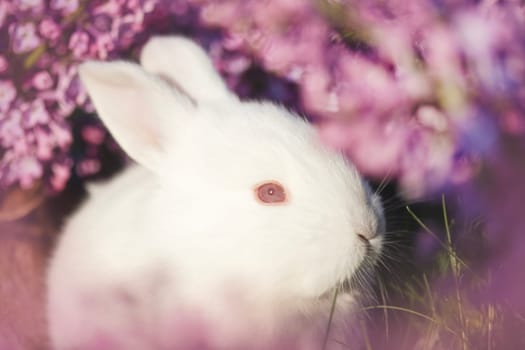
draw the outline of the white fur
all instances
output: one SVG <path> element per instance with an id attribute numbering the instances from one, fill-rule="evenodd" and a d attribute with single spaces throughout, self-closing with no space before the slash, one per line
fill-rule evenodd
<path id="1" fill-rule="evenodd" d="M 321 144 L 313 127 L 285 109 L 266 102 L 241 102 L 226 89 L 203 51 L 184 38 L 156 38 L 146 45 L 141 61 L 146 68 L 172 82 L 172 86 L 137 65 L 123 62 L 100 63 L 90 62 L 82 65 L 80 75 L 103 121 L 128 154 L 139 163 L 106 184 L 101 185 L 67 224 L 50 264 L 48 279 L 48 309 L 50 336 L 54 349 L 84 349 L 96 337 L 111 338 L 115 349 L 171 349 L 185 336 L 174 331 L 177 317 L 186 311 L 191 315 L 200 315 L 211 327 L 210 337 L 215 344 L 226 346 L 254 334 L 275 334 L 289 326 L 291 320 L 304 320 L 293 325 L 308 327 L 306 320 L 329 313 L 330 301 L 326 296 L 339 283 L 353 276 L 364 261 L 368 250 L 357 234 L 368 236 L 374 253 L 380 253 L 384 220 L 379 202 L 351 164 Z M 254 186 L 270 180 L 279 181 L 286 189 L 289 201 L 280 205 L 262 205 L 255 199 Z M 354 294 L 341 296 L 340 304 L 351 304 Z"/>
<path id="2" fill-rule="evenodd" d="M 148 41 L 142 50 L 140 58 L 140 63 L 146 70 L 162 77 L 184 89 L 187 94 L 198 101 L 211 100 L 218 100 L 234 97 L 227 89 L 220 76 L 216 74 L 212 63 L 209 59 L 206 54 L 197 44 L 182 37 L 155 37 Z"/>

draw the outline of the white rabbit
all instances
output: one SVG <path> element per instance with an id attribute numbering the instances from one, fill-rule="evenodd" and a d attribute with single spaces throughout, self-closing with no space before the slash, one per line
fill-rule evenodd
<path id="1" fill-rule="evenodd" d="M 332 293 L 342 287 L 337 307 L 350 307 L 358 292 L 352 283 L 363 270 L 369 271 L 381 251 L 385 223 L 379 197 L 372 192 L 353 166 L 338 153 L 324 147 L 312 125 L 285 109 L 268 102 L 242 102 L 228 90 L 203 50 L 191 41 L 180 37 L 158 37 L 149 41 L 142 53 L 141 66 L 126 62 L 87 62 L 80 66 L 80 77 L 104 123 L 122 147 L 136 163 L 112 180 L 95 188 L 84 205 L 68 222 L 50 261 L 48 277 L 48 317 L 52 349 L 187 349 L 193 338 L 207 334 L 206 344 L 212 348 L 232 348 L 243 341 L 262 348 L 280 333 L 292 334 L 318 317 L 324 320 L 330 311 Z"/>

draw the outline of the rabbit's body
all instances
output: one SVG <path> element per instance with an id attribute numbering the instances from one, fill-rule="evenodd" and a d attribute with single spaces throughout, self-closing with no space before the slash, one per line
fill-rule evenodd
<path id="1" fill-rule="evenodd" d="M 380 203 L 353 167 L 341 155 L 324 148 L 311 125 L 281 108 L 268 103 L 240 102 L 227 91 L 200 49 L 184 38 L 159 38 L 148 44 L 143 55 L 143 67 L 170 80 L 170 85 L 129 63 L 88 63 L 81 69 L 81 76 L 103 120 L 122 146 L 140 165 L 129 168 L 110 182 L 97 186 L 86 203 L 67 224 L 50 265 L 49 278 L 49 316 L 51 341 L 56 349 L 96 349 L 94 342 L 107 342 L 112 349 L 146 349 L 183 348 L 184 338 L 190 338 L 186 327 L 194 321 L 197 328 L 206 324 L 211 346 L 227 346 L 244 341 L 254 334 L 272 336 L 286 329 L 318 326 L 307 319 L 325 319 L 330 310 L 330 296 L 334 288 L 354 278 L 371 256 L 372 261 L 379 254 L 384 221 Z M 188 76 L 151 54 L 161 48 L 192 58 L 198 68 L 190 85 L 179 79 Z M 339 297 L 339 306 L 349 306 L 356 292 L 348 290 Z"/>

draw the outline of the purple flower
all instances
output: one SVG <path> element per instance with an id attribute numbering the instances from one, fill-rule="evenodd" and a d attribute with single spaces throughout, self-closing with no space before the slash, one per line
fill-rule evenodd
<path id="1" fill-rule="evenodd" d="M 231 74 L 235 75 L 239 75 L 246 71 L 249 66 L 250 66 L 252 62 L 251 61 L 248 57 L 243 56 L 239 56 L 232 58 L 222 64 L 225 71 Z"/>
<path id="2" fill-rule="evenodd" d="M 84 103 L 86 96 L 84 91 L 81 95 L 79 91 L 79 86 L 78 79 L 76 76 L 77 72 L 75 67 L 65 67 L 60 65 L 54 66 L 57 70 L 58 80 L 56 88 L 54 93 L 54 97 L 58 104 L 58 108 L 57 112 L 65 118 L 67 116 L 73 111 L 77 104 L 76 103 L 77 99 Z"/>
<path id="3" fill-rule="evenodd" d="M 96 7 L 94 11 L 95 14 L 104 13 L 108 15 L 112 18 L 114 18 L 119 15 L 121 14 L 123 6 L 122 1 L 120 1 L 110 0 Z M 134 7 L 138 7 L 138 3 L 137 5 Z"/>
<path id="4" fill-rule="evenodd" d="M 43 172 L 42 165 L 35 157 L 27 156 L 20 159 L 12 164 L 12 171 L 20 176 L 18 179 L 21 187 L 24 189 L 29 188 L 33 185 L 34 181 L 42 176 Z"/>
<path id="5" fill-rule="evenodd" d="M 61 125 L 55 122 L 51 122 L 53 123 L 48 124 L 48 126 L 54 139 L 56 145 L 63 149 L 67 149 L 70 145 L 72 141 L 72 136 L 70 130 L 63 125 Z"/>
<path id="6" fill-rule="evenodd" d="M 71 170 L 71 165 L 67 164 L 54 163 L 51 168 L 52 171 L 51 182 L 52 187 L 57 191 L 63 190 L 70 176 Z"/>
<path id="7" fill-rule="evenodd" d="M 337 120 L 327 120 L 319 124 L 320 135 L 325 143 L 336 149 L 340 149 L 344 150 L 362 171 L 380 177 L 384 173 L 384 169 L 388 169 L 389 174 L 393 176 L 399 175 L 402 170 L 401 163 L 402 153 L 406 146 L 410 131 L 403 123 L 395 121 L 390 121 L 386 123 L 381 123 L 380 121 L 369 118 L 359 123 L 344 122 Z"/>
<path id="8" fill-rule="evenodd" d="M 35 147 L 35 154 L 39 160 L 43 160 L 47 161 L 52 159 L 53 153 L 53 149 L 55 145 L 55 141 L 53 135 L 49 133 L 42 128 L 36 128 L 33 134 L 35 137 L 36 144 Z"/>
<path id="9" fill-rule="evenodd" d="M 19 0 L 18 3 L 19 9 L 22 10 L 26 10 L 33 9 L 37 8 L 37 9 L 42 7 L 43 3 L 43 1 L 41 0 Z"/>
<path id="10" fill-rule="evenodd" d="M 18 140 L 24 138 L 24 130 L 22 125 L 23 117 L 23 113 L 18 109 L 12 109 L 0 124 L 0 144 L 7 148 L 14 144 Z"/>
<path id="11" fill-rule="evenodd" d="M 96 37 L 93 44 L 91 45 L 90 50 L 96 57 L 103 60 L 108 58 L 110 52 L 111 52 L 115 49 L 116 45 L 113 35 L 109 33 L 105 33 L 100 35 Z"/>
<path id="12" fill-rule="evenodd" d="M 39 124 L 43 124 L 43 125 L 47 124 L 50 120 L 50 116 L 48 112 L 45 107 L 43 101 L 37 100 L 29 105 L 29 108 L 25 111 L 26 121 L 25 125 L 29 128 L 32 128 Z"/>
<path id="13" fill-rule="evenodd" d="M 50 40 L 53 41 L 57 39 L 60 36 L 61 32 L 59 25 L 54 21 L 52 19 L 46 18 L 46 19 L 42 20 L 39 25 L 39 32 L 42 37 Z"/>
<path id="14" fill-rule="evenodd" d="M 11 104 L 11 103 L 15 98 L 17 94 L 16 88 L 15 88 L 14 84 L 10 81 L 6 81 L 0 80 L 0 113 L 3 113 L 2 114 L 7 111 Z M 2 119 L 2 115 L 0 115 L 0 120 Z"/>
<path id="15" fill-rule="evenodd" d="M 82 138 L 87 142 L 96 145 L 100 145 L 104 141 L 106 134 L 104 130 L 99 127 L 93 126 L 87 126 L 82 129 Z"/>
<path id="16" fill-rule="evenodd" d="M 17 138 L 13 143 L 11 146 L 11 150 L 14 155 L 18 158 L 27 154 L 28 154 L 31 148 L 31 137 L 27 137 L 27 139 L 21 138 Z"/>
<path id="17" fill-rule="evenodd" d="M 88 52 L 90 41 L 89 35 L 85 32 L 77 31 L 72 34 L 68 45 L 69 49 L 73 51 L 73 56 L 77 58 L 81 58 Z"/>
<path id="18" fill-rule="evenodd" d="M 80 161 L 77 166 L 76 171 L 80 176 L 85 177 L 95 174 L 100 170 L 101 166 L 100 161 L 97 159 L 86 159 L 81 161 Z"/>
<path id="19" fill-rule="evenodd" d="M 68 14 L 73 12 L 77 10 L 79 5 L 79 1 L 77 0 L 51 0 L 50 4 L 50 8 L 54 10 L 60 11 L 64 14 Z"/>
<path id="20" fill-rule="evenodd" d="M 144 11 L 138 11 L 124 15 L 117 20 L 116 21 L 115 25 L 118 29 L 117 34 L 119 39 L 115 41 L 122 47 L 128 47 L 132 42 L 137 32 L 141 31 L 143 27 L 144 15 Z"/>
<path id="21" fill-rule="evenodd" d="M 46 71 L 40 71 L 33 76 L 32 81 L 32 86 L 33 86 L 38 90 L 45 90 L 51 88 L 53 84 L 53 80 L 50 74 Z"/>
<path id="22" fill-rule="evenodd" d="M 15 54 L 24 53 L 32 50 L 41 44 L 41 40 L 36 32 L 36 28 L 34 23 L 25 23 L 23 24 L 13 24 L 11 28 L 10 27 L 12 42 L 12 49 Z"/>
<path id="23" fill-rule="evenodd" d="M 113 21 L 111 17 L 108 13 L 102 13 L 95 15 L 91 20 L 93 28 L 97 31 L 101 33 L 109 32 L 112 28 L 112 23 Z"/>

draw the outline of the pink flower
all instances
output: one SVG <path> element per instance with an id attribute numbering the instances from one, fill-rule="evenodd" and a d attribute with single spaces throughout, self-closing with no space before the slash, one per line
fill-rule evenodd
<path id="1" fill-rule="evenodd" d="M 50 116 L 44 105 L 44 103 L 40 100 L 36 100 L 32 103 L 31 103 L 27 111 L 25 111 L 26 119 L 26 127 L 32 128 L 39 124 L 47 124 L 50 120 Z"/>
<path id="2" fill-rule="evenodd" d="M 420 124 L 434 131 L 438 132 L 443 133 L 448 131 L 449 125 L 448 119 L 446 115 L 435 107 L 427 105 L 421 105 L 416 112 L 416 117 Z"/>
<path id="3" fill-rule="evenodd" d="M 65 149 L 70 146 L 70 145 L 72 141 L 72 136 L 70 130 L 69 130 L 63 125 L 61 125 L 55 122 L 50 122 L 48 125 L 55 141 L 55 144 L 59 146 L 60 148 Z"/>
<path id="4" fill-rule="evenodd" d="M 85 159 L 78 163 L 76 170 L 77 174 L 78 174 L 83 177 L 95 174 L 96 173 L 100 170 L 101 165 L 99 160 L 97 159 Z"/>
<path id="5" fill-rule="evenodd" d="M 38 159 L 43 160 L 49 160 L 52 158 L 55 142 L 52 135 L 45 131 L 41 128 L 37 128 L 32 135 L 35 135 L 36 141 L 36 148 L 35 152 Z"/>
<path id="6" fill-rule="evenodd" d="M 206 2 L 200 12 L 201 19 L 205 24 L 210 25 L 223 25 L 227 23 L 231 24 L 235 24 L 238 20 L 240 14 L 241 7 L 231 1 L 222 3 Z"/>
<path id="7" fill-rule="evenodd" d="M 453 165 L 453 157 L 456 145 L 450 135 L 446 134 L 436 134 L 430 131 L 415 126 L 406 139 L 406 146 L 403 151 L 400 164 L 401 168 L 400 181 L 406 197 L 419 198 L 428 192 L 434 191 L 440 188 L 446 182 L 451 173 Z"/>
<path id="8" fill-rule="evenodd" d="M 11 26 L 10 31 L 12 42 L 12 49 L 15 54 L 23 53 L 30 51 L 36 48 L 40 44 L 41 40 L 36 32 L 36 28 L 34 23 L 26 23 L 22 24 L 15 24 Z"/>
<path id="9" fill-rule="evenodd" d="M 315 67 L 311 66 L 303 73 L 301 78 L 302 92 L 302 102 L 310 111 L 319 113 L 323 115 L 329 112 L 336 112 L 339 108 L 338 101 L 330 98 L 331 93 L 330 88 L 331 77 L 330 74 L 326 68 L 322 66 L 317 66 Z"/>
<path id="10" fill-rule="evenodd" d="M 135 10 L 139 9 L 145 13 L 147 13 L 153 11 L 158 4 L 160 0 L 128 0 L 128 8 L 132 10 Z"/>
<path id="11" fill-rule="evenodd" d="M 19 9 L 24 10 L 39 8 L 41 8 L 43 4 L 43 1 L 41 0 L 19 0 L 18 3 Z"/>
<path id="12" fill-rule="evenodd" d="M 501 116 L 501 126 L 505 132 L 516 135 L 525 134 L 525 121 L 520 114 L 516 111 L 513 110 L 505 113 Z"/>
<path id="13" fill-rule="evenodd" d="M 31 156 L 27 156 L 20 159 L 13 164 L 12 165 L 14 172 L 19 175 L 18 179 L 21 187 L 24 189 L 30 188 L 33 184 L 35 180 L 40 178 L 43 174 L 43 170 L 42 166 L 39 161 L 35 158 Z"/>
<path id="14" fill-rule="evenodd" d="M 60 11 L 64 14 L 68 14 L 73 12 L 77 9 L 79 5 L 79 1 L 77 0 L 51 0 L 51 1 L 50 5 L 51 9 Z"/>
<path id="15" fill-rule="evenodd" d="M 57 23 L 50 19 L 45 19 L 40 22 L 39 28 L 39 32 L 41 36 L 52 41 L 56 40 L 60 35 L 61 31 Z"/>
<path id="16" fill-rule="evenodd" d="M 82 58 L 87 51 L 88 51 L 90 39 L 89 35 L 85 32 L 77 31 L 72 34 L 68 44 L 68 48 L 73 51 L 73 56 L 77 58 Z"/>
<path id="17" fill-rule="evenodd" d="M 116 28 L 116 34 L 118 38 L 113 38 L 114 43 L 114 47 L 116 46 L 125 48 L 132 44 L 138 32 L 142 31 L 144 22 L 144 11 L 137 11 L 125 15 L 119 18 L 114 24 Z"/>
<path id="18" fill-rule="evenodd" d="M 244 42 L 244 40 L 243 36 L 235 33 L 228 33 L 221 44 L 225 48 L 229 50 L 236 50 L 241 49 Z"/>
<path id="19" fill-rule="evenodd" d="M 25 155 L 29 152 L 31 145 L 31 140 L 22 138 L 17 138 L 11 146 L 11 149 L 14 155 L 18 157 L 21 155 Z"/>
<path id="20" fill-rule="evenodd" d="M 86 94 L 78 82 L 76 66 L 65 66 L 58 64 L 53 67 L 58 78 L 57 85 L 54 92 L 54 98 L 58 103 L 58 109 L 56 113 L 66 118 L 71 113 L 78 104 L 85 103 L 86 98 Z"/>
<path id="21" fill-rule="evenodd" d="M 103 33 L 111 31 L 112 27 L 112 21 L 113 21 L 110 15 L 106 13 L 102 13 L 95 15 L 91 20 L 93 28 L 98 32 Z"/>
<path id="22" fill-rule="evenodd" d="M 23 113 L 18 109 L 13 109 L 8 113 L 6 118 L 0 123 L 0 142 L 4 147 L 8 147 L 12 145 L 19 139 L 24 137 L 24 130 L 22 126 L 22 121 Z"/>
<path id="23" fill-rule="evenodd" d="M 69 164 L 62 164 L 56 163 L 51 166 L 52 174 L 50 182 L 52 186 L 55 191 L 59 191 L 63 190 L 70 176 L 71 168 Z"/>
<path id="24" fill-rule="evenodd" d="M 94 43 L 90 47 L 90 56 L 92 55 L 100 59 L 107 59 L 109 52 L 113 51 L 115 47 L 115 39 L 113 35 L 109 33 L 105 33 L 96 37 Z"/>
<path id="25" fill-rule="evenodd" d="M 230 59 L 226 61 L 222 64 L 224 70 L 230 74 L 239 75 L 241 74 L 248 69 L 252 62 L 249 58 L 245 56 L 240 55 L 238 56 Z"/>
<path id="26" fill-rule="evenodd" d="M 110 17 L 115 18 L 120 14 L 122 10 L 123 4 L 118 2 L 119 1 L 109 0 L 111 1 L 106 1 L 102 3 L 95 8 L 93 12 L 96 14 L 101 13 L 105 13 L 110 16 Z"/>
<path id="27" fill-rule="evenodd" d="M 397 84 L 392 74 L 380 65 L 374 64 L 363 57 L 346 55 L 341 55 L 338 64 L 338 71 L 336 83 L 339 100 L 341 101 L 341 110 L 347 112 L 353 113 L 358 112 L 372 108 L 379 115 L 399 105 L 405 96 Z"/>
<path id="28" fill-rule="evenodd" d="M 459 48 L 454 36 L 447 28 L 440 26 L 435 26 L 427 29 L 422 45 L 422 52 L 425 60 L 429 66 L 431 74 L 437 78 L 462 87 L 464 83 L 459 60 Z"/>
<path id="29" fill-rule="evenodd" d="M 291 40 L 285 37 L 276 37 L 268 41 L 263 50 L 263 57 L 265 66 L 271 71 L 278 72 L 284 72 L 288 70 L 290 64 L 297 56 L 297 49 L 300 44 L 298 40 Z M 310 45 L 309 51 L 312 52 L 312 45 Z"/>
<path id="30" fill-rule="evenodd" d="M 53 84 L 53 80 L 50 74 L 46 71 L 40 71 L 33 76 L 32 81 L 32 85 L 38 90 L 45 90 L 50 88 Z"/>
<path id="31" fill-rule="evenodd" d="M 325 143 L 336 149 L 344 150 L 356 164 L 360 170 L 370 175 L 380 177 L 386 172 L 393 176 L 397 175 L 400 170 L 400 158 L 406 148 L 406 142 L 409 131 L 403 123 L 392 121 L 388 123 L 382 123 L 376 119 L 370 118 L 364 118 L 364 120 L 346 122 L 335 120 L 329 120 L 322 123 L 318 126 L 321 136 Z"/>
<path id="32" fill-rule="evenodd" d="M 0 80 L 0 113 L 2 113 L 0 116 L 0 121 L 3 117 L 3 115 L 7 110 L 10 106 L 11 103 L 15 98 L 17 94 L 14 84 L 10 81 Z"/>
<path id="33" fill-rule="evenodd" d="M 104 141 L 106 133 L 102 128 L 94 126 L 87 126 L 82 129 L 81 135 L 82 134 L 83 139 L 88 142 L 95 145 L 99 145 Z"/>

